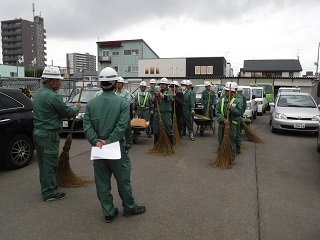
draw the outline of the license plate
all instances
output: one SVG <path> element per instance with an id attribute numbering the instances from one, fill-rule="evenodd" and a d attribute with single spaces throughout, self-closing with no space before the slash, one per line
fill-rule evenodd
<path id="1" fill-rule="evenodd" d="M 68 127 L 68 121 L 63 121 L 63 127 L 66 128 Z"/>
<path id="2" fill-rule="evenodd" d="M 301 129 L 305 128 L 305 124 L 303 123 L 294 123 L 294 128 L 298 128 Z"/>

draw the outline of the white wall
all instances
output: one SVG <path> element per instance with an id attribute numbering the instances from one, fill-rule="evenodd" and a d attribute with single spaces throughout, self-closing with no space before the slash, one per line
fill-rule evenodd
<path id="1" fill-rule="evenodd" d="M 166 77 L 170 78 L 171 77 L 185 77 L 186 69 L 186 59 L 184 58 L 173 58 L 167 59 L 163 58 L 165 59 L 142 59 L 138 60 L 138 65 L 139 71 L 138 76 L 141 77 L 159 78 Z M 154 68 L 155 71 L 153 75 L 150 72 L 150 68 Z M 147 75 L 145 69 L 149 69 L 149 73 Z M 159 74 L 155 73 L 157 68 L 159 70 Z"/>

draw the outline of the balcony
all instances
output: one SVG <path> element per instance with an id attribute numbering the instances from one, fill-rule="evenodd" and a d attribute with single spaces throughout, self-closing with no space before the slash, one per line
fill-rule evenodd
<path id="1" fill-rule="evenodd" d="M 8 49 L 17 48 L 21 48 L 22 46 L 22 44 L 20 43 L 11 44 L 9 43 L 5 43 L 2 45 L 3 49 Z"/>
<path id="2" fill-rule="evenodd" d="M 99 56 L 98 59 L 99 62 L 111 62 L 111 57 L 109 56 Z"/>
<path id="3" fill-rule="evenodd" d="M 18 49 L 16 50 L 4 50 L 3 52 L 3 56 L 7 56 L 6 55 L 8 56 L 15 55 L 21 55 L 22 53 L 22 49 Z"/>

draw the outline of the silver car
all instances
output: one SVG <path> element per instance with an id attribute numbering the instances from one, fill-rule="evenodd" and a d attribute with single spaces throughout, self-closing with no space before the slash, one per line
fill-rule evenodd
<path id="1" fill-rule="evenodd" d="M 270 103 L 270 105 L 274 107 L 270 120 L 271 132 L 277 132 L 278 130 L 295 131 L 312 132 L 317 134 L 319 125 L 320 117 L 320 105 L 317 106 L 316 102 L 311 95 L 307 93 L 295 92 L 284 92 L 279 94 L 277 98 L 275 103 Z"/>

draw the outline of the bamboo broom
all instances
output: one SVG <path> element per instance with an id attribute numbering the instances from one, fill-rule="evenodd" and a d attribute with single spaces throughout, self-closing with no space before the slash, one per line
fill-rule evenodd
<path id="1" fill-rule="evenodd" d="M 179 146 L 180 142 L 180 135 L 178 127 L 177 119 L 176 114 L 176 102 L 174 102 L 173 120 L 173 127 L 172 131 L 174 136 L 173 143 L 173 147 L 175 147 Z M 176 88 L 175 84 L 174 87 L 174 93 L 176 89 Z"/>
<path id="2" fill-rule="evenodd" d="M 209 166 L 216 167 L 217 167 L 223 170 L 225 169 L 229 169 L 232 167 L 233 161 L 233 154 L 231 146 L 230 137 L 230 125 L 225 125 L 224 130 L 224 134 L 222 142 L 218 150 L 218 152 L 216 160 L 211 162 Z M 229 87 L 229 92 L 228 103 L 229 105 L 231 98 L 231 83 Z M 229 109 L 227 109 L 227 120 L 229 120 Z"/>
<path id="3" fill-rule="evenodd" d="M 64 145 L 63 150 L 59 156 L 58 165 L 55 175 L 57 183 L 58 186 L 65 187 L 79 187 L 87 185 L 93 181 L 91 181 L 85 178 L 79 177 L 72 171 L 70 164 L 69 150 L 70 150 L 72 142 L 72 134 L 76 118 L 74 117 L 70 130 Z M 77 103 L 79 103 L 81 98 L 83 88 L 80 89 L 79 97 Z"/>
<path id="4" fill-rule="evenodd" d="M 241 119 L 240 118 L 241 125 L 243 128 L 247 136 L 252 142 L 262 144 L 260 143 L 265 143 L 252 129 L 248 127 L 246 123 Z"/>
<path id="5" fill-rule="evenodd" d="M 157 142 L 152 149 L 149 150 L 148 153 L 151 154 L 155 155 L 164 156 L 172 155 L 174 152 L 173 147 L 166 133 L 163 121 L 162 120 L 158 102 L 157 100 L 157 106 L 159 117 L 159 127 L 160 129 L 159 138 Z"/>
<path id="6" fill-rule="evenodd" d="M 209 108 L 210 102 L 210 94 L 211 96 L 210 92 L 212 91 L 209 91 L 208 102 L 207 106 L 206 111 L 205 117 L 210 118 L 210 106 Z M 205 129 L 206 130 L 213 130 L 211 125 L 207 125 Z"/>

